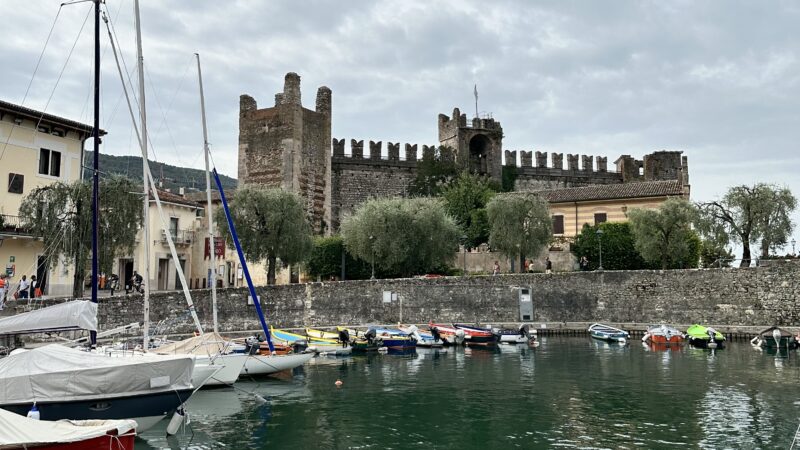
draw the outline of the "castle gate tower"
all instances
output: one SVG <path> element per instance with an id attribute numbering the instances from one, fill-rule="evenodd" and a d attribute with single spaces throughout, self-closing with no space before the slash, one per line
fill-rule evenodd
<path id="1" fill-rule="evenodd" d="M 295 73 L 289 73 L 285 75 L 284 91 L 275 95 L 275 106 L 258 110 L 255 98 L 245 94 L 240 96 L 238 175 L 240 185 L 256 183 L 297 193 L 303 200 L 313 230 L 317 233 L 323 233 L 330 221 L 326 200 L 326 193 L 330 188 L 331 110 L 332 104 L 331 90 L 324 86 L 317 89 L 316 110 L 304 109 L 301 102 L 300 77 Z"/>
<path id="2" fill-rule="evenodd" d="M 503 133 L 500 123 L 491 118 L 473 118 L 468 126 L 466 114 L 461 114 L 459 108 L 454 108 L 451 118 L 441 113 L 438 117 L 439 145 L 449 147 L 455 151 L 456 160 L 459 164 L 475 173 L 489 176 L 497 182 L 501 182 L 502 156 L 502 143 Z"/>

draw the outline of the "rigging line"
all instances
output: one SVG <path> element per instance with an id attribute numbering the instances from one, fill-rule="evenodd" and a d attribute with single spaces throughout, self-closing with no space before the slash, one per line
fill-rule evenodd
<path id="1" fill-rule="evenodd" d="M 194 55 L 192 55 L 188 62 L 181 78 L 178 86 L 174 92 L 170 101 L 167 106 L 166 111 L 162 110 L 163 119 L 161 123 L 155 133 L 157 137 L 163 127 L 166 123 L 166 117 L 171 111 L 172 106 L 179 92 L 180 92 L 187 77 L 189 70 L 192 66 Z M 152 82 L 148 72 L 148 79 L 151 83 L 151 88 L 154 92 L 155 90 L 152 86 Z M 158 98 L 156 95 L 156 101 L 158 105 Z"/>
<path id="2" fill-rule="evenodd" d="M 167 132 L 173 147 L 173 149 L 177 158 L 183 166 L 184 162 L 181 157 L 180 157 L 173 137 L 169 125 L 167 125 L 166 114 L 160 103 L 158 99 L 159 97 L 157 92 L 155 88 L 152 83 L 152 80 L 149 75 L 149 71 L 145 73 L 146 81 L 150 83 L 150 88 L 154 95 L 153 96 L 155 99 L 157 105 L 162 114 L 162 125 L 166 125 Z M 150 136 L 148 133 L 148 141 L 151 141 Z M 157 137 L 158 130 L 155 136 Z"/>

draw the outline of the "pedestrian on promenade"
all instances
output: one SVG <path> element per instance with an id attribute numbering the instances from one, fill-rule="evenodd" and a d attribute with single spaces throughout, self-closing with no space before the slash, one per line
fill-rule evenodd
<path id="1" fill-rule="evenodd" d="M 579 266 L 581 271 L 588 271 L 589 269 L 589 263 L 588 259 L 585 255 L 583 256 L 582 256 L 579 262 Z"/>
<path id="2" fill-rule="evenodd" d="M 7 279 L 5 272 L 0 275 L 0 312 L 4 309 L 8 287 L 10 283 Z"/>
<path id="3" fill-rule="evenodd" d="M 41 291 L 39 287 L 39 283 L 35 274 L 31 275 L 29 291 L 29 298 L 34 299 L 41 296 Z"/>
<path id="4" fill-rule="evenodd" d="M 545 260 L 545 273 L 548 274 L 552 273 L 552 263 L 549 258 L 549 255 Z"/>
<path id="5" fill-rule="evenodd" d="M 27 279 L 26 275 L 23 275 L 21 280 L 17 288 L 18 298 L 23 299 L 27 299 L 29 293 L 30 283 Z"/>
<path id="6" fill-rule="evenodd" d="M 496 261 L 494 263 L 492 275 L 495 276 L 499 274 L 500 272 L 500 268 L 499 263 L 500 262 Z"/>

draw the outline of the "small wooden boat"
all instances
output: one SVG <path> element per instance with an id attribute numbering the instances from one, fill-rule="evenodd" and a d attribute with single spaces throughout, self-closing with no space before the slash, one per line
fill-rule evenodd
<path id="1" fill-rule="evenodd" d="M 444 345 L 461 345 L 465 342 L 466 336 L 466 332 L 453 326 L 442 324 L 436 324 L 432 322 L 429 322 L 429 328 L 432 333 L 438 333 Z"/>
<path id="2" fill-rule="evenodd" d="M 70 421 L 53 421 L 37 420 L 25 417 L 0 409 L 0 449 L 65 450 L 133 450 L 136 433 L 136 422 L 132 420 L 92 420 Z"/>
<path id="3" fill-rule="evenodd" d="M 792 333 L 785 329 L 775 326 L 762 330 L 751 342 L 753 344 L 765 348 L 784 349 L 792 349 L 797 347 L 798 343 Z"/>
<path id="4" fill-rule="evenodd" d="M 595 339 L 623 344 L 625 344 L 629 338 L 629 333 L 625 331 L 605 324 L 595 323 L 588 328 L 591 337 Z"/>
<path id="5" fill-rule="evenodd" d="M 465 344 L 471 346 L 487 346 L 489 347 L 496 346 L 499 340 L 499 336 L 494 333 L 490 330 L 464 324 L 454 324 L 453 326 L 458 329 L 463 330 L 465 334 Z"/>
<path id="6" fill-rule="evenodd" d="M 698 324 L 694 324 L 687 329 L 686 334 L 689 344 L 695 347 L 702 348 L 724 348 L 725 336 L 721 333 L 712 328 L 703 326 Z"/>
<path id="7" fill-rule="evenodd" d="M 306 328 L 306 333 L 308 337 L 316 338 L 321 339 L 335 340 L 339 340 L 340 336 L 338 332 L 332 332 L 315 329 L 310 328 Z"/>
<path id="8" fill-rule="evenodd" d="M 494 334 L 497 338 L 498 343 L 503 344 L 521 344 L 528 343 L 536 340 L 536 330 L 531 331 L 529 325 L 525 324 L 521 325 L 518 329 L 513 329 L 493 327 L 483 327 L 455 324 L 456 327 L 464 329 L 468 328 L 477 331 L 484 331 Z"/>
<path id="9" fill-rule="evenodd" d="M 399 326 L 398 329 L 413 337 L 416 341 L 417 347 L 434 348 L 441 348 L 444 344 L 437 332 L 436 336 L 431 332 L 418 329 L 414 324 L 406 327 Z"/>
<path id="10" fill-rule="evenodd" d="M 660 325 L 654 325 L 649 328 L 642 338 L 643 342 L 659 345 L 673 346 L 674 345 L 682 345 L 685 341 L 684 334 L 674 327 L 662 324 Z"/>

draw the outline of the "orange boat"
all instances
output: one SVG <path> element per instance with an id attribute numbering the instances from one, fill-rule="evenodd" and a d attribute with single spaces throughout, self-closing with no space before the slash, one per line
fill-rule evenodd
<path id="1" fill-rule="evenodd" d="M 643 342 L 655 344 L 661 346 L 673 346 L 682 345 L 685 341 L 685 337 L 683 333 L 673 327 L 662 324 L 649 327 L 642 339 Z"/>

